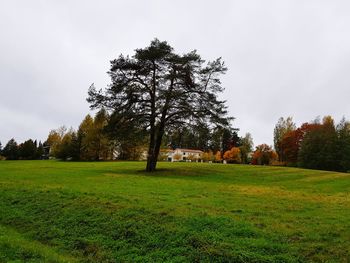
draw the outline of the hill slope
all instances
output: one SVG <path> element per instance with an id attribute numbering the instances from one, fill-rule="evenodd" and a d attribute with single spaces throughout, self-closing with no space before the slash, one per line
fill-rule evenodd
<path id="1" fill-rule="evenodd" d="M 81 163 L 46 161 L 0 161 L 0 261 L 21 260 L 27 262 L 71 262 L 170 261 L 175 262 L 192 261 L 251 262 L 286 262 L 323 261 L 346 262 L 350 259 L 350 174 L 317 171 L 288 168 L 234 165 L 180 163 L 160 163 L 156 174 L 143 173 L 144 163 L 132 162 Z"/>

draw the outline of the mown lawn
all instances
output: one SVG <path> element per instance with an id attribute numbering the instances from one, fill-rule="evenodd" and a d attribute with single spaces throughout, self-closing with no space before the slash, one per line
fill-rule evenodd
<path id="1" fill-rule="evenodd" d="M 159 171 L 153 174 L 143 173 L 144 163 L 134 162 L 107 162 L 95 163 L 43 161 L 2 161 L 0 165 L 0 262 L 198 262 L 350 262 L 350 174 L 288 168 L 233 165 L 180 163 L 159 163 Z"/>

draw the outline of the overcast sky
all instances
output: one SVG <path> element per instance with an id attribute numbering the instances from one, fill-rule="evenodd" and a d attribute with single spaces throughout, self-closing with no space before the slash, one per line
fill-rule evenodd
<path id="1" fill-rule="evenodd" d="M 0 0 L 0 140 L 3 145 L 13 136 L 19 143 L 28 138 L 45 140 L 49 131 L 62 125 L 76 128 L 90 109 L 86 99 L 88 86 L 94 82 L 98 88 L 103 88 L 110 82 L 107 73 L 109 62 L 120 54 L 133 54 L 134 49 L 145 47 L 154 37 L 168 41 L 180 54 L 195 49 L 207 61 L 221 56 L 229 69 L 223 80 L 225 91 L 223 96 L 227 101 L 231 115 L 236 118 L 234 125 L 240 129 L 240 136 L 250 131 L 256 144 L 264 143 L 273 144 L 273 129 L 280 116 L 292 116 L 298 125 L 316 117 L 331 114 L 337 121 L 343 116 L 350 119 L 350 1 L 323 0 L 229 1 L 173 1 L 169 0 L 149 1 L 88 1 L 36 0 L 30 1 Z"/>

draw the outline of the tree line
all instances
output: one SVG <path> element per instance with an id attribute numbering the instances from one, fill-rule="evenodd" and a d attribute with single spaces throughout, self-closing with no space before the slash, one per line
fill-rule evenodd
<path id="1" fill-rule="evenodd" d="M 40 140 L 39 143 L 35 140 L 29 139 L 22 143 L 18 144 L 14 138 L 11 138 L 3 148 L 1 142 L 0 143 L 0 161 L 1 159 L 12 160 L 30 160 L 43 159 L 45 156 L 46 151 L 45 150 L 45 144 L 42 144 Z"/>
<path id="2" fill-rule="evenodd" d="M 291 117 L 285 118 L 280 118 L 275 127 L 274 132 L 274 145 L 278 155 L 279 161 L 282 165 L 295 166 L 305 168 L 338 171 L 345 172 L 350 171 L 350 122 L 343 118 L 339 123 L 335 124 L 334 119 L 330 116 L 325 116 L 322 121 L 318 118 L 311 122 L 303 124 L 297 128 Z"/>
<path id="3" fill-rule="evenodd" d="M 71 128 L 68 129 L 64 126 L 51 130 L 48 135 L 44 143 L 34 141 L 30 139 L 19 145 L 13 138 L 8 142 L 0 154 L 9 160 L 24 159 L 41 159 L 54 158 L 62 160 L 82 161 L 131 160 L 140 160 L 146 154 L 148 143 L 147 131 L 129 124 L 117 122 L 114 115 L 107 112 L 103 108 L 93 116 L 87 114 L 77 129 Z M 230 126 L 213 128 L 206 124 L 202 123 L 194 126 L 183 127 L 182 129 L 167 130 L 162 141 L 161 149 L 172 150 L 179 148 L 195 149 L 204 151 L 200 159 L 204 161 L 221 162 L 225 160 L 229 163 L 249 163 L 250 159 L 248 155 L 252 151 L 253 143 L 252 136 L 248 133 L 241 138 L 238 134 L 238 129 Z M 158 156 L 158 160 L 167 160 L 163 153 Z"/>
<path id="4" fill-rule="evenodd" d="M 125 123 L 116 121 L 115 116 L 102 109 L 96 113 L 93 118 L 89 113 L 82 121 L 77 130 L 71 128 L 67 130 L 64 126 L 57 129 L 51 130 L 45 143 L 46 145 L 50 146 L 50 156 L 63 160 L 89 161 L 106 160 L 139 160 L 147 155 L 148 137 L 147 131 L 130 123 Z M 177 148 L 185 148 L 202 150 L 204 152 L 202 160 L 207 161 L 215 161 L 224 159 L 225 152 L 235 148 L 239 149 L 240 159 L 239 163 L 243 162 L 248 163 L 248 154 L 251 150 L 253 146 L 253 141 L 249 133 L 242 137 L 238 136 L 237 129 L 230 126 L 212 128 L 208 125 L 203 123 L 195 126 L 190 126 L 179 129 L 172 130 L 168 129 L 165 133 L 161 145 L 161 149 L 173 150 Z M 157 160 L 166 159 L 161 153 Z M 229 162 L 233 162 L 231 158 L 226 158 Z"/>
<path id="5" fill-rule="evenodd" d="M 331 116 L 325 116 L 323 120 L 317 119 L 297 127 L 291 117 L 279 119 L 274 130 L 274 149 L 266 144 L 257 145 L 253 152 L 253 141 L 251 136 L 248 132 L 243 138 L 238 136 L 238 129 L 229 127 L 212 128 L 208 125 L 203 123 L 199 125 L 186 127 L 182 129 L 168 130 L 165 134 L 160 148 L 165 149 L 186 148 L 202 150 L 201 160 L 205 161 L 235 163 L 249 163 L 259 165 L 282 165 L 325 170 L 330 170 L 346 172 L 350 170 L 350 122 L 344 118 L 336 124 Z M 138 127 L 131 125 L 122 125 L 114 120 L 115 116 L 108 113 L 103 109 L 96 113 L 93 118 L 89 113 L 81 122 L 77 130 L 62 127 L 50 131 L 45 142 L 29 139 L 19 144 L 13 139 L 9 140 L 4 147 L 0 144 L 0 157 L 9 160 L 25 160 L 44 159 L 51 157 L 63 160 L 88 161 L 107 160 L 139 160 L 147 148 L 148 142 L 147 132 Z M 166 160 L 164 156 L 160 153 L 159 160 Z"/>

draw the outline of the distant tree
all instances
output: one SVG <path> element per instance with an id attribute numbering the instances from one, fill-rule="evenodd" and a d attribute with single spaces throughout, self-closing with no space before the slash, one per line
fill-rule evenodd
<path id="1" fill-rule="evenodd" d="M 240 138 L 239 138 L 237 133 L 238 129 L 231 127 L 231 125 L 226 125 L 228 126 L 220 126 L 213 129 L 211 133 L 210 148 L 212 150 L 215 152 L 217 151 L 221 151 L 222 156 L 223 155 L 225 151 L 229 150 L 233 147 L 238 147 L 240 142 Z"/>
<path id="2" fill-rule="evenodd" d="M 63 137 L 67 130 L 65 126 L 62 126 L 57 129 L 53 130 L 50 131 L 48 137 L 45 142 L 46 145 L 50 147 L 50 156 L 56 157 L 58 153 L 61 142 Z"/>
<path id="3" fill-rule="evenodd" d="M 217 151 L 215 155 L 215 161 L 218 162 L 222 162 L 222 155 L 220 151 Z"/>
<path id="4" fill-rule="evenodd" d="M 301 146 L 303 140 L 306 133 L 318 127 L 320 125 L 316 123 L 305 123 L 295 130 L 290 131 L 286 133 L 283 137 L 281 143 L 280 141 L 281 149 L 284 158 L 284 162 L 289 166 L 297 166 L 299 153 Z"/>
<path id="5" fill-rule="evenodd" d="M 200 150 L 205 151 L 209 150 L 211 137 L 211 129 L 209 124 L 207 123 L 199 123 L 195 125 L 194 124 L 193 129 L 195 137 L 195 144 L 193 148 L 195 149 L 199 149 Z"/>
<path id="6" fill-rule="evenodd" d="M 207 162 L 210 160 L 209 153 L 207 152 L 203 152 L 201 156 L 202 161 Z"/>
<path id="7" fill-rule="evenodd" d="M 56 157 L 62 160 L 78 160 L 80 159 L 79 152 L 80 154 L 78 140 L 77 135 L 73 128 L 70 128 L 64 135 L 61 141 Z"/>
<path id="8" fill-rule="evenodd" d="M 181 160 L 182 156 L 181 154 L 177 153 L 173 155 L 173 159 L 176 161 L 177 161 Z"/>
<path id="9" fill-rule="evenodd" d="M 276 152 L 274 151 L 273 151 L 272 147 L 266 144 L 262 144 L 257 146 L 256 145 L 256 149 L 253 154 L 252 159 L 252 164 L 261 165 L 268 165 L 272 163 L 272 161 L 277 160 L 278 156 Z"/>
<path id="10" fill-rule="evenodd" d="M 196 161 L 197 159 L 195 155 L 193 154 L 189 154 L 187 157 L 188 160 L 192 162 Z"/>
<path id="11" fill-rule="evenodd" d="M 223 128 L 222 141 L 222 148 L 223 152 L 224 152 L 233 148 L 231 147 L 235 147 L 239 146 L 239 137 L 236 130 L 227 128 L 225 128 L 224 130 Z"/>
<path id="12" fill-rule="evenodd" d="M 215 156 L 212 150 L 210 150 L 209 149 L 208 154 L 209 161 L 214 162 L 215 162 Z"/>
<path id="13" fill-rule="evenodd" d="M 93 139 L 93 145 L 95 152 L 95 160 L 106 160 L 109 158 L 110 150 L 110 142 L 106 132 L 105 131 L 105 127 L 107 126 L 109 119 L 109 117 L 107 113 L 104 109 L 102 109 L 98 112 L 97 112 L 94 118 L 94 122 Z"/>
<path id="14" fill-rule="evenodd" d="M 199 123 L 186 127 L 173 128 L 165 133 L 163 141 L 165 146 L 169 146 L 174 149 L 179 148 L 198 149 L 204 151 L 211 149 L 212 134 L 212 130 L 209 124 L 203 123 Z"/>
<path id="15" fill-rule="evenodd" d="M 299 128 L 295 130 L 287 132 L 280 143 L 281 151 L 284 157 L 284 160 L 287 165 L 292 166 L 296 166 L 298 161 L 298 155 L 303 136 L 302 130 Z"/>
<path id="16" fill-rule="evenodd" d="M 111 62 L 111 68 L 109 72 L 112 82 L 105 91 L 101 90 L 97 91 L 93 85 L 89 89 L 88 101 L 92 108 L 104 108 L 120 116 L 119 120 L 127 122 L 131 120 L 137 123 L 136 127 L 141 127 L 148 132 L 148 154 L 146 171 L 155 171 L 163 136 L 168 128 L 188 126 L 197 123 L 208 123 L 222 125 L 227 125 L 228 121 L 226 107 L 223 101 L 218 101 L 217 94 L 222 91 L 219 75 L 223 74 L 226 70 L 222 61 L 218 59 L 205 65 L 203 61 L 195 51 L 182 55 L 175 54 L 172 47 L 165 42 L 154 39 L 148 47 L 141 49 L 137 49 L 135 55 L 131 57 L 121 55 Z"/>
<path id="17" fill-rule="evenodd" d="M 30 140 L 27 140 L 23 143 L 18 146 L 18 156 L 20 159 L 31 160 L 36 159 L 37 153 L 37 144 L 35 140 L 35 143 L 32 139 L 28 139 Z"/>
<path id="18" fill-rule="evenodd" d="M 241 153 L 239 148 L 237 147 L 232 147 L 232 148 L 224 153 L 223 158 L 224 159 L 229 163 L 241 163 Z"/>
<path id="19" fill-rule="evenodd" d="M 349 172 L 350 170 L 350 122 L 345 120 L 345 118 L 343 118 L 337 126 L 336 128 L 338 135 L 338 157 L 340 168 L 341 171 L 345 172 Z"/>
<path id="20" fill-rule="evenodd" d="M 168 159 L 168 151 L 164 150 L 161 150 L 161 151 L 158 157 L 158 161 L 167 161 Z"/>
<path id="21" fill-rule="evenodd" d="M 112 114 L 110 117 L 106 127 L 104 129 L 108 137 L 110 155 L 115 149 L 118 154 L 117 158 L 121 160 L 139 160 L 143 154 L 146 147 L 145 144 L 145 132 L 143 128 L 138 126 L 135 119 L 124 119 L 125 116 L 121 116 L 120 114 Z M 119 119 L 122 118 L 123 120 Z"/>
<path id="22" fill-rule="evenodd" d="M 81 123 L 78 130 L 78 139 L 80 142 L 80 158 L 81 160 L 90 161 L 96 160 L 96 156 L 95 143 L 94 138 L 95 140 L 94 122 L 93 118 L 88 114 Z"/>
<path id="23" fill-rule="evenodd" d="M 301 144 L 301 146 L 298 157 L 300 166 L 306 168 L 326 170 L 334 170 L 336 171 L 341 169 L 339 161 L 337 142 L 337 134 L 333 119 L 329 116 L 325 116 L 322 124 L 313 123 L 313 128 L 308 130 L 305 134 Z"/>
<path id="24" fill-rule="evenodd" d="M 201 156 L 201 158 L 204 162 L 215 161 L 215 156 L 211 150 L 204 152 Z"/>
<path id="25" fill-rule="evenodd" d="M 242 163 L 246 164 L 250 161 L 248 157 L 249 153 L 251 153 L 253 150 L 253 141 L 252 137 L 250 133 L 246 133 L 246 135 L 240 139 L 240 145 L 239 147 L 241 155 L 241 159 Z"/>
<path id="26" fill-rule="evenodd" d="M 35 159 L 42 159 L 44 154 L 45 153 L 43 144 L 41 142 L 40 140 L 36 151 L 36 155 Z"/>
<path id="27" fill-rule="evenodd" d="M 78 136 L 77 132 L 74 131 L 72 134 L 70 149 L 70 156 L 73 161 L 77 161 L 80 160 L 80 151 L 81 143 Z"/>
<path id="28" fill-rule="evenodd" d="M 4 157 L 2 152 L 3 148 L 2 150 L 2 145 L 0 141 L 0 161 L 5 159 L 5 157 Z"/>
<path id="29" fill-rule="evenodd" d="M 275 127 L 274 132 L 274 147 L 278 155 L 279 161 L 283 162 L 285 159 L 283 153 L 283 149 L 281 145 L 283 138 L 288 132 L 293 131 L 296 129 L 296 125 L 293 121 L 292 117 L 287 117 L 285 120 L 282 116 L 278 121 Z"/>
<path id="30" fill-rule="evenodd" d="M 12 139 L 7 142 L 9 143 L 7 143 L 2 151 L 2 155 L 8 160 L 17 160 L 18 158 L 18 145 L 16 141 L 12 137 Z"/>

